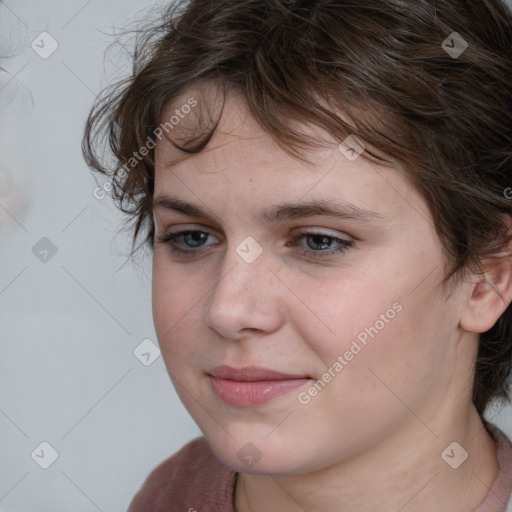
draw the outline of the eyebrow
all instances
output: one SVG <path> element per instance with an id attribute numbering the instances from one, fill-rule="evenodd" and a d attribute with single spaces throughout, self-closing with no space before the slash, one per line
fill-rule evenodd
<path id="1" fill-rule="evenodd" d="M 273 223 L 277 221 L 299 219 L 315 216 L 328 216 L 364 222 L 381 221 L 385 219 L 383 215 L 377 212 L 364 209 L 356 205 L 350 203 L 326 199 L 317 199 L 312 201 L 297 203 L 286 203 L 270 207 L 259 212 L 259 218 L 266 223 Z M 210 214 L 205 210 L 198 206 L 187 202 L 176 197 L 160 195 L 154 198 L 153 205 L 153 209 L 163 209 L 193 217 L 203 218 L 213 220 L 214 216 Z"/>

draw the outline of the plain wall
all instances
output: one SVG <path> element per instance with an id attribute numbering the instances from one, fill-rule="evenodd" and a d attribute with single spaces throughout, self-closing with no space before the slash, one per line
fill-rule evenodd
<path id="1" fill-rule="evenodd" d="M 133 351 L 146 338 L 157 344 L 151 316 L 151 260 L 142 261 L 138 269 L 128 262 L 129 235 L 118 233 L 121 218 L 109 199 L 97 200 L 93 194 L 97 184 L 83 161 L 80 148 L 84 121 L 95 96 L 107 82 L 102 54 L 112 40 L 106 33 L 139 17 L 137 12 L 151 2 L 118 0 L 101 1 L 9 1 L 0 5 L 2 69 L 0 73 L 0 317 L 1 358 L 0 363 L 0 508 L 28 512 L 123 511 L 151 469 L 201 432 L 178 400 L 160 357 L 147 367 L 136 358 Z M 60 46 L 52 55 L 43 60 L 30 45 L 43 30 L 49 33 Z M 512 407 L 499 411 L 491 410 L 488 417 L 512 437 Z M 58 452 L 58 459 L 47 469 L 42 469 L 30 455 L 40 462 L 51 453 L 41 442 L 47 442 Z M 48 39 L 41 49 L 50 48 Z"/>

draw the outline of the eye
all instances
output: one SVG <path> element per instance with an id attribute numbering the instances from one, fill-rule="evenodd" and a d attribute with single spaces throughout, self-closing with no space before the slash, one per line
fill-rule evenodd
<path id="1" fill-rule="evenodd" d="M 287 246 L 298 247 L 300 253 L 308 257 L 325 258 L 348 250 L 354 246 L 354 242 L 324 233 L 318 232 L 302 232 L 293 237 L 291 243 L 287 243 Z M 175 232 L 168 233 L 162 237 L 157 237 L 158 242 L 168 245 L 171 252 L 178 255 L 187 256 L 191 256 L 199 254 L 203 251 L 201 248 L 213 244 L 206 244 L 208 237 L 212 237 L 209 233 L 196 230 L 184 230 Z M 302 239 L 306 239 L 306 247 L 296 242 Z"/>
<path id="2" fill-rule="evenodd" d="M 342 239 L 325 233 L 317 232 L 304 232 L 297 235 L 293 238 L 293 245 L 297 245 L 297 241 L 305 238 L 307 248 L 301 251 L 305 256 L 322 257 L 334 256 L 334 254 L 343 252 L 348 250 L 354 246 L 354 242 L 351 240 Z"/>
<path id="3" fill-rule="evenodd" d="M 202 247 L 205 241 L 210 235 L 209 233 L 195 230 L 189 230 L 187 231 L 181 231 L 173 233 L 169 233 L 158 239 L 159 242 L 168 245 L 171 252 L 181 254 L 188 254 L 196 253 L 200 252 L 192 248 Z M 182 240 L 186 246 L 193 249 L 184 249 L 180 247 L 178 240 Z"/>

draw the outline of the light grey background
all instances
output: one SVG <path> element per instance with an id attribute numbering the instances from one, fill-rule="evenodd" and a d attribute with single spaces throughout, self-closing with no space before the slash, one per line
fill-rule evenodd
<path id="1" fill-rule="evenodd" d="M 157 344 L 151 317 L 150 258 L 140 262 L 138 269 L 126 261 L 129 248 L 129 236 L 117 233 L 121 226 L 119 213 L 108 199 L 98 200 L 92 194 L 97 185 L 83 161 L 80 148 L 84 120 L 97 92 L 111 80 L 108 62 L 104 66 L 103 55 L 112 38 L 105 34 L 141 17 L 140 11 L 153 2 L 120 0 L 28 1 L 9 0 L 0 4 L 1 55 L 0 88 L 0 348 L 0 509 L 33 512 L 123 512 L 150 470 L 200 432 L 175 394 L 160 356 L 146 367 L 133 353 L 146 338 Z M 60 46 L 49 58 L 42 59 L 30 46 L 46 30 Z M 500 411 L 491 410 L 488 417 L 512 437 L 512 407 Z M 51 457 L 48 448 L 38 448 L 42 442 L 50 443 L 59 456 L 47 470 L 38 465 Z M 45 236 L 57 247 L 56 255 L 44 254 L 45 246 L 35 245 Z M 120 48 L 117 62 L 123 62 Z"/>

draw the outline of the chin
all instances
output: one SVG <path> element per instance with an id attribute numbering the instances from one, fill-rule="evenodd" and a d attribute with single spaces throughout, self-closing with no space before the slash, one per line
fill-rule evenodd
<path id="1" fill-rule="evenodd" d="M 206 437 L 214 454 L 227 466 L 234 471 L 247 474 L 264 474 L 283 475 L 299 474 L 309 471 L 305 466 L 308 462 L 306 453 L 288 445 L 283 445 L 278 439 L 278 444 L 273 443 L 264 436 L 249 436 L 228 436 L 224 439 L 213 439 Z"/>

